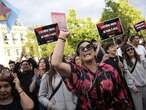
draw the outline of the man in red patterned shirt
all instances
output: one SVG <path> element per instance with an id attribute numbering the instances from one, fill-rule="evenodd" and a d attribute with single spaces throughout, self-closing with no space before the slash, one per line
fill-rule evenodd
<path id="1" fill-rule="evenodd" d="M 69 90 L 70 90 L 77 95 L 79 99 L 78 110 L 129 110 L 130 106 L 130 105 L 127 99 L 127 93 L 123 87 L 122 85 L 122 81 L 119 75 L 115 69 L 111 66 L 107 64 L 101 63 L 103 64 L 98 64 L 97 65 L 95 56 L 96 54 L 94 46 L 91 41 L 83 41 L 78 44 L 77 49 L 77 54 L 80 58 L 82 65 L 78 65 L 71 62 L 64 62 L 61 60 L 63 57 L 64 46 L 67 36 L 68 38 L 69 32 L 65 32 L 61 31 L 52 56 L 52 60 L 51 62 L 52 64 L 55 68 L 65 79 L 64 79 L 67 86 Z"/>

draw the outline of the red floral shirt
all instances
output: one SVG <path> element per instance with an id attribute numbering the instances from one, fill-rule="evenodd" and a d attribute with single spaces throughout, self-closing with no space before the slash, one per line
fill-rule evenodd
<path id="1" fill-rule="evenodd" d="M 122 110 L 125 106 L 127 107 L 130 105 L 127 98 L 128 98 L 127 95 L 126 88 L 125 90 L 123 83 L 122 85 L 122 81 L 117 72 L 113 67 L 107 64 L 102 64 L 98 65 L 98 69 L 97 69 L 96 73 L 91 72 L 90 70 L 82 66 L 79 66 L 72 63 L 70 63 L 71 67 L 72 74 L 70 78 L 64 79 L 68 89 L 77 95 L 79 99 L 79 104 L 78 106 L 79 110 Z"/>

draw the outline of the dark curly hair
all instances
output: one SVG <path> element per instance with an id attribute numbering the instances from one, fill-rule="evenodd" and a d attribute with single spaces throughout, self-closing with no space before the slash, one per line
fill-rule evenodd
<path id="1" fill-rule="evenodd" d="M 141 36 L 138 34 L 134 34 L 136 35 L 132 35 L 129 40 L 130 40 L 131 43 L 137 35 L 139 37 Z"/>
<path id="2" fill-rule="evenodd" d="M 11 85 L 12 89 L 12 95 L 14 96 L 18 95 L 15 88 L 15 84 L 13 83 L 14 77 L 12 71 L 8 70 L 10 69 L 6 67 L 4 67 L 0 73 L 0 81 L 5 81 L 9 83 Z"/>

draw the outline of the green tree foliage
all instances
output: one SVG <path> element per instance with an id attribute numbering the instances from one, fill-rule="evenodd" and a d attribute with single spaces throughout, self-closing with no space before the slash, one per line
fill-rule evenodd
<path id="1" fill-rule="evenodd" d="M 98 37 L 99 39 L 98 34 L 95 23 L 94 23 L 90 20 L 92 19 L 88 17 L 83 19 L 78 18 L 74 9 L 70 9 L 68 12 L 67 19 L 68 26 L 70 33 L 70 38 L 68 40 L 69 45 L 74 48 L 75 48 L 79 41 L 83 40 L 84 39 L 89 40 L 94 39 L 98 39 Z"/>
<path id="2" fill-rule="evenodd" d="M 65 50 L 64 54 L 67 56 L 70 55 L 75 54 L 75 51 L 77 43 L 82 40 L 85 39 L 91 40 L 93 38 L 98 40 L 99 36 L 98 38 L 98 33 L 96 27 L 96 26 L 91 20 L 91 18 L 86 18 L 82 19 L 78 18 L 77 17 L 75 10 L 71 9 L 70 9 L 67 15 L 67 21 L 68 27 L 70 34 L 70 36 L 66 43 Z M 38 57 L 44 56 L 48 56 L 53 50 L 55 46 L 55 42 L 46 44 L 39 46 L 38 46 L 37 42 L 36 37 L 33 31 L 34 29 L 35 28 L 31 28 L 27 35 L 28 40 L 25 45 L 25 47 L 29 49 L 30 54 L 34 56 L 40 56 Z"/>
<path id="3" fill-rule="evenodd" d="M 117 17 L 119 17 L 122 23 L 123 27 L 124 30 L 126 35 L 129 36 L 136 33 L 135 29 L 134 29 L 133 25 L 136 24 L 136 23 L 141 21 L 145 19 L 142 17 L 140 12 L 133 7 L 128 4 L 127 0 L 105 0 L 106 2 L 106 6 L 102 14 L 101 21 L 103 21 L 111 19 Z"/>
<path id="4" fill-rule="evenodd" d="M 55 42 L 50 43 L 41 45 L 38 45 L 36 37 L 33 31 L 34 29 L 32 28 L 27 32 L 27 36 L 26 36 L 28 40 L 27 41 L 24 46 L 25 50 L 26 50 L 26 54 L 31 55 L 35 57 L 40 57 L 38 58 L 42 57 L 46 57 L 52 53 L 55 46 Z M 66 42 L 65 51 L 65 55 L 73 54 L 74 53 L 74 49 L 69 45 L 68 46 L 68 42 Z"/>
<path id="5" fill-rule="evenodd" d="M 27 37 L 28 40 L 27 41 L 24 46 L 28 51 L 27 54 L 30 54 L 35 57 L 45 57 L 49 55 L 52 51 L 54 47 L 54 43 L 45 44 L 43 45 L 38 45 L 36 37 L 34 33 L 33 28 L 29 30 L 26 37 Z"/>
<path id="6" fill-rule="evenodd" d="M 29 30 L 27 33 L 26 38 L 27 36 L 27 41 L 24 46 L 24 47 L 27 52 L 26 54 L 29 54 L 36 57 L 37 56 L 39 56 L 38 47 L 36 39 L 32 30 Z"/>

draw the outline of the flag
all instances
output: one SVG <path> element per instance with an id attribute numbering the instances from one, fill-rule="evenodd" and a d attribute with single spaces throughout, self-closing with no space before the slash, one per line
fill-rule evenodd
<path id="1" fill-rule="evenodd" d="M 6 21 L 7 26 L 8 30 L 9 31 L 10 31 L 12 27 L 15 23 L 16 19 L 18 15 L 18 10 L 14 7 L 8 2 L 5 0 L 1 0 L 1 1 L 7 8 L 11 10 Z"/>
<path id="2" fill-rule="evenodd" d="M 9 16 L 7 20 L 7 26 L 9 31 L 10 31 L 12 27 L 15 23 L 17 17 L 17 13 L 13 11 L 12 11 Z"/>
<path id="3" fill-rule="evenodd" d="M 0 2 L 0 21 L 4 21 L 7 20 L 8 17 L 11 11 L 11 9 L 10 9 L 2 2 Z"/>
<path id="4" fill-rule="evenodd" d="M 4 6 L 6 5 L 1 2 L 0 5 L 0 15 L 3 15 L 9 13 L 11 11 L 8 7 Z"/>

